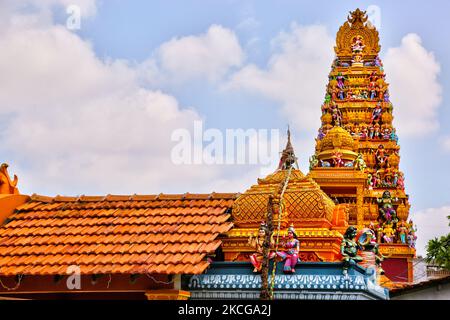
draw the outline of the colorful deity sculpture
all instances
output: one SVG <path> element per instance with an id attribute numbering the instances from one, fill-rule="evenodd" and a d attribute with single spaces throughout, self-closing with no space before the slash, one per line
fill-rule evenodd
<path id="1" fill-rule="evenodd" d="M 318 132 L 318 137 L 316 137 L 320 140 L 322 140 L 325 136 L 325 134 L 322 128 L 320 128 Z"/>
<path id="2" fill-rule="evenodd" d="M 331 166 L 330 162 L 322 160 L 319 160 L 320 166 L 323 167 L 331 167 Z"/>
<path id="3" fill-rule="evenodd" d="M 394 235 L 395 235 L 395 231 L 393 228 L 392 223 L 385 223 L 383 227 L 383 239 L 385 243 L 393 243 Z"/>
<path id="4" fill-rule="evenodd" d="M 396 129 L 394 128 L 392 128 L 390 136 L 390 140 L 392 141 L 396 141 L 394 142 L 398 143 L 398 137 L 396 133 Z"/>
<path id="5" fill-rule="evenodd" d="M 358 255 L 358 245 L 355 239 L 357 235 L 357 229 L 353 226 L 349 226 L 344 234 L 343 239 L 341 243 L 340 252 L 342 256 L 343 266 L 343 275 L 346 276 L 348 275 L 348 268 L 353 264 L 359 263 L 363 260 L 361 256 Z"/>
<path id="6" fill-rule="evenodd" d="M 389 128 L 384 128 L 382 132 L 382 138 L 385 140 L 389 140 L 391 136 L 391 132 Z"/>
<path id="7" fill-rule="evenodd" d="M 362 154 L 360 152 L 357 157 L 354 161 L 355 161 L 355 167 L 357 167 L 360 171 L 364 172 L 367 167 L 366 163 L 365 162 Z"/>
<path id="8" fill-rule="evenodd" d="M 389 90 L 386 90 L 384 93 L 383 98 L 384 102 L 390 102 Z"/>
<path id="9" fill-rule="evenodd" d="M 360 138 L 363 139 L 367 139 L 369 137 L 369 133 L 367 127 L 368 126 L 362 126 L 362 127 L 360 131 Z"/>
<path id="10" fill-rule="evenodd" d="M 345 78 L 342 74 L 340 71 L 336 77 L 337 83 L 337 87 L 340 89 L 344 89 L 344 86 Z"/>
<path id="11" fill-rule="evenodd" d="M 309 163 L 310 163 L 309 169 L 311 170 L 317 166 L 318 166 L 319 162 L 319 161 L 316 155 L 312 155 L 309 159 Z"/>
<path id="12" fill-rule="evenodd" d="M 381 129 L 380 131 L 380 126 L 377 122 L 374 126 L 374 137 L 372 138 L 376 139 L 380 139 L 382 136 Z"/>
<path id="13" fill-rule="evenodd" d="M 371 139 L 375 138 L 374 137 L 374 131 L 375 133 L 374 129 L 374 126 L 372 125 L 370 125 L 368 131 L 368 137 Z"/>
<path id="14" fill-rule="evenodd" d="M 368 173 L 367 177 L 367 181 L 368 189 L 371 190 L 373 189 L 374 185 L 373 175 L 370 173 Z"/>
<path id="15" fill-rule="evenodd" d="M 332 156 L 333 166 L 336 167 L 340 167 L 344 166 L 344 160 L 342 158 L 343 154 L 341 152 L 337 151 L 335 152 L 334 152 Z"/>
<path id="16" fill-rule="evenodd" d="M 403 190 L 405 189 L 404 182 L 404 174 L 401 172 L 398 173 L 398 177 L 397 184 L 398 188 Z"/>
<path id="17" fill-rule="evenodd" d="M 330 109 L 332 115 L 333 125 L 336 126 L 340 126 L 341 124 L 342 118 L 342 114 L 337 105 L 333 104 Z"/>
<path id="18" fill-rule="evenodd" d="M 381 198 L 377 199 L 377 201 L 379 205 L 379 220 L 390 223 L 398 218 L 396 216 L 396 212 L 394 209 L 393 204 L 395 199 L 392 198 L 390 192 L 387 190 L 385 190 Z"/>
<path id="19" fill-rule="evenodd" d="M 371 122 L 372 124 L 375 121 L 379 121 L 381 119 L 382 113 L 382 108 L 380 103 L 378 103 L 374 109 L 372 113 Z"/>
<path id="20" fill-rule="evenodd" d="M 250 236 L 248 240 L 248 245 L 255 249 L 255 253 L 250 256 L 250 260 L 254 268 L 252 272 L 261 272 L 262 262 L 264 258 L 263 253 L 263 246 L 266 236 L 269 231 L 265 222 L 262 222 L 259 229 L 257 237 Z M 270 251 L 269 255 L 269 259 L 275 258 L 275 253 Z M 272 242 L 269 246 L 273 246 Z"/>
<path id="21" fill-rule="evenodd" d="M 300 241 L 299 241 L 293 225 L 291 224 L 288 229 L 287 235 L 287 239 L 283 236 L 281 243 L 282 247 L 286 250 L 282 251 L 278 251 L 276 254 L 284 261 L 284 266 L 283 271 L 286 273 L 295 273 L 295 266 L 299 261 L 299 257 Z"/>
<path id="22" fill-rule="evenodd" d="M 397 230 L 399 238 L 398 240 L 403 244 L 405 244 L 407 243 L 408 227 L 407 223 L 403 220 L 401 220 L 397 225 Z"/>
<path id="23" fill-rule="evenodd" d="M 369 228 L 365 228 L 358 234 L 357 238 L 357 242 L 361 248 L 361 252 L 360 254 L 363 260 L 362 259 L 361 265 L 366 268 L 376 267 L 378 274 L 384 274 L 384 270 L 382 269 L 381 264 L 385 257 L 381 254 L 379 250 L 379 246 L 375 232 L 372 222 Z"/>
<path id="24" fill-rule="evenodd" d="M 411 248 L 415 248 L 416 238 L 417 240 L 416 232 L 417 230 L 413 223 L 412 219 L 410 219 L 408 225 L 408 233 L 407 238 L 408 246 Z"/>
<path id="25" fill-rule="evenodd" d="M 380 144 L 377 149 L 375 153 L 376 167 L 377 169 L 381 169 L 387 167 L 388 163 L 388 157 L 382 144 Z"/>

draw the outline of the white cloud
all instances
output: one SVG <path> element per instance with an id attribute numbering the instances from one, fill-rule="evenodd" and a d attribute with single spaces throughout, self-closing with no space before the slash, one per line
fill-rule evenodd
<path id="1" fill-rule="evenodd" d="M 170 157 L 174 143 L 169 139 L 173 130 L 179 128 L 191 128 L 194 120 L 201 120 L 200 115 L 190 108 L 181 108 L 174 97 L 157 90 L 149 90 L 139 84 L 140 68 L 131 66 L 127 61 L 115 60 L 105 61 L 96 56 L 90 44 L 65 28 L 55 25 L 38 11 L 32 19 L 16 13 L 12 20 L 17 21 L 3 30 L 0 40 L 0 95 L 1 139 L 0 153 L 11 165 L 11 172 L 18 173 L 20 180 L 20 190 L 25 193 L 64 194 L 78 194 L 186 192 L 237 191 L 244 189 L 242 167 L 230 173 L 231 167 L 193 165 L 177 166 L 172 163 Z M 216 45 L 217 36 L 229 33 L 219 27 L 212 27 L 205 41 L 215 50 L 229 47 Z M 229 60 L 223 64 L 214 64 L 206 68 L 211 75 L 233 61 Z M 258 167 L 245 171 L 256 179 Z M 203 57 L 208 58 L 205 51 Z"/>
<path id="2" fill-rule="evenodd" d="M 450 152 L 450 136 L 445 136 L 440 139 L 440 141 L 442 146 L 444 150 L 444 151 L 449 152 Z"/>
<path id="3" fill-rule="evenodd" d="M 225 88 L 236 90 L 245 90 L 268 98 L 281 103 L 283 113 L 288 120 L 292 127 L 307 133 L 308 149 L 302 147 L 299 154 L 305 152 L 312 153 L 314 141 L 313 137 L 320 125 L 320 106 L 323 101 L 329 71 L 333 58 L 333 50 L 334 40 L 328 33 L 325 27 L 320 25 L 302 26 L 293 23 L 289 32 L 281 32 L 272 43 L 274 52 L 266 68 L 262 69 L 252 64 L 247 65 L 233 75 Z"/>
<path id="4" fill-rule="evenodd" d="M 403 136 L 417 136 L 435 132 L 439 126 L 437 112 L 442 99 L 442 88 L 438 80 L 438 76 L 440 72 L 440 66 L 433 53 L 428 51 L 422 44 L 421 38 L 416 34 L 408 34 L 402 38 L 400 47 L 389 48 L 384 59 L 385 70 L 387 81 L 390 82 L 390 94 L 394 107 L 395 125 L 397 126 L 399 134 Z"/>
<path id="5" fill-rule="evenodd" d="M 430 208 L 423 210 L 411 213 L 410 216 L 417 225 L 418 230 L 416 234 L 417 236 L 417 241 L 416 246 L 418 256 L 419 255 L 426 256 L 426 246 L 429 240 L 444 235 L 448 234 L 450 232 L 449 221 L 447 217 L 450 213 L 450 206 L 444 206 L 437 208 Z"/>
<path id="6" fill-rule="evenodd" d="M 151 65 L 158 64 L 161 72 L 174 81 L 184 81 L 192 79 L 203 78 L 212 81 L 218 80 L 226 74 L 231 68 L 240 66 L 244 58 L 244 54 L 237 37 L 234 32 L 219 25 L 212 25 L 205 34 L 188 36 L 179 38 L 175 38 L 162 44 L 158 49 L 154 59 L 146 63 Z"/>

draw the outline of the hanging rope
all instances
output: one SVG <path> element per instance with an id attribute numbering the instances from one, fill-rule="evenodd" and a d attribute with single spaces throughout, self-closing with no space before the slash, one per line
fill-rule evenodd
<path id="1" fill-rule="evenodd" d="M 284 182 L 282 190 L 280 195 L 279 208 L 278 220 L 277 231 L 277 235 L 275 245 L 275 250 L 276 254 L 278 252 L 279 244 L 279 239 L 281 226 L 281 222 L 284 209 L 283 202 L 283 200 L 284 194 L 287 188 L 291 173 L 293 167 L 292 164 L 289 168 L 287 175 Z M 270 288 L 270 294 L 272 300 L 273 298 L 273 292 L 275 284 L 275 280 L 276 268 L 277 264 L 275 260 L 274 262 L 274 266 L 272 270 L 272 274 Z"/>

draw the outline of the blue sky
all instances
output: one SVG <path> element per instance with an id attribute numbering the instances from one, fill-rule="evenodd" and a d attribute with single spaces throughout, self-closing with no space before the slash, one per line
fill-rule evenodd
<path id="1" fill-rule="evenodd" d="M 381 26 L 380 30 L 381 53 L 391 90 L 401 148 L 401 167 L 406 176 L 406 190 L 410 194 L 413 214 L 428 232 L 424 238 L 448 231 L 444 217 L 450 213 L 450 111 L 447 93 L 450 89 L 450 44 L 445 37 L 450 31 L 448 23 L 450 3 L 446 1 L 189 1 L 52 0 L 46 1 L 20 0 L 1 3 L 3 23 L 0 45 L 0 73 L 5 76 L 0 81 L 0 133 L 4 142 L 0 149 L 0 160 L 10 163 L 10 173 L 18 173 L 20 190 L 25 193 L 54 194 L 81 194 L 234 191 L 243 191 L 255 182 L 260 172 L 257 166 L 171 167 L 170 162 L 170 132 L 179 127 L 189 128 L 194 120 L 202 119 L 206 128 L 256 128 L 285 130 L 288 122 L 293 132 L 294 142 L 303 171 L 307 171 L 307 160 L 313 151 L 313 137 L 319 125 L 320 107 L 331 62 L 334 36 L 350 10 L 376 5 L 380 8 Z M 196 62 L 180 44 L 226 48 L 230 56 L 219 57 L 221 50 L 206 54 L 211 69 L 193 68 L 183 69 L 184 65 L 167 63 L 168 53 L 178 55 L 179 61 Z M 66 30 L 66 6 L 73 3 L 82 7 L 80 30 Z M 291 72 L 277 70 L 276 65 L 289 63 L 297 64 Z M 411 89 L 406 84 L 410 75 L 421 84 L 420 89 Z M 296 61 L 295 52 L 304 57 L 311 57 L 311 61 Z M 317 34 L 308 44 L 301 37 Z M 154 74 L 149 75 L 145 66 L 153 66 Z M 422 107 L 428 118 L 421 122 Z M 434 102 L 428 104 L 421 99 L 425 96 Z M 164 113 L 171 113 L 174 119 L 166 119 Z M 278 83 L 280 90 L 271 89 Z"/>
<path id="2" fill-rule="evenodd" d="M 443 87 L 444 100 L 439 110 L 441 122 L 440 132 L 448 135 L 450 131 L 445 119 L 450 119 L 450 109 L 446 103 L 445 94 L 450 88 L 449 76 L 450 43 L 442 37 L 450 28 L 446 22 L 450 8 L 448 1 L 348 1 L 344 2 L 328 1 L 156 1 L 126 1 L 113 0 L 100 2 L 96 16 L 83 22 L 83 26 L 79 34 L 93 43 L 94 49 L 98 56 L 142 62 L 160 45 L 169 39 L 202 33 L 213 23 L 235 30 L 242 44 L 252 36 L 260 38 L 257 49 L 248 51 L 247 60 L 264 68 L 270 55 L 270 41 L 282 30 L 288 30 L 291 22 L 295 21 L 301 25 L 314 24 L 324 24 L 333 34 L 337 31 L 349 11 L 357 7 L 366 8 L 370 5 L 378 5 L 381 10 L 381 25 L 380 34 L 382 49 L 398 45 L 404 35 L 413 32 L 420 35 L 426 48 L 434 53 L 442 68 L 439 80 Z M 193 85 L 163 88 L 168 92 L 175 95 L 184 105 L 195 105 L 206 117 L 209 126 L 222 128 L 233 127 L 255 128 L 266 127 L 283 128 L 288 120 L 278 115 L 276 104 L 250 95 L 232 94 L 223 95 L 211 88 L 204 90 L 206 83 L 198 83 Z M 431 161 L 444 163 L 450 159 L 450 155 L 443 153 L 437 139 L 431 137 L 417 138 L 409 140 L 404 139 L 399 131 L 402 150 L 402 166 L 407 174 L 408 190 L 414 194 L 413 205 L 418 209 L 449 204 L 450 174 L 450 167 L 431 165 Z M 258 22 L 251 30 L 241 30 L 238 26 L 249 17 Z M 434 189 L 432 193 L 422 191 Z M 317 101 L 318 109 L 321 101 Z"/>

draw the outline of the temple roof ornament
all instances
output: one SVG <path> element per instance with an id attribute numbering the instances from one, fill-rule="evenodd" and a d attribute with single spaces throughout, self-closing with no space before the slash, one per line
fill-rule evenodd
<path id="1" fill-rule="evenodd" d="M 0 195 L 5 194 L 19 194 L 19 191 L 17 187 L 18 179 L 19 178 L 15 175 L 14 174 L 14 179 L 12 181 L 11 179 L 7 169 L 8 168 L 8 164 L 4 163 L 0 165 Z"/>
<path id="2" fill-rule="evenodd" d="M 298 167 L 297 158 L 294 151 L 291 141 L 291 136 L 289 126 L 288 129 L 287 133 L 288 137 L 288 140 L 285 149 L 282 151 L 280 161 L 279 163 L 278 170 L 287 170 L 292 166 L 295 164 L 298 169 Z"/>
<path id="3" fill-rule="evenodd" d="M 355 11 L 351 12 L 345 23 L 340 28 L 337 34 L 335 52 L 338 57 L 345 57 L 350 58 L 353 54 L 352 45 L 358 38 L 363 41 L 364 46 L 362 50 L 363 55 L 371 57 L 374 57 L 380 52 L 379 37 L 378 31 L 368 22 L 368 18 L 365 11 L 361 11 L 360 9 L 356 9 Z"/>

